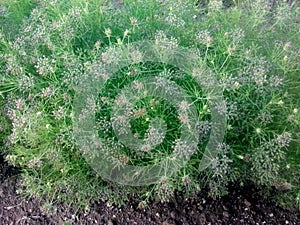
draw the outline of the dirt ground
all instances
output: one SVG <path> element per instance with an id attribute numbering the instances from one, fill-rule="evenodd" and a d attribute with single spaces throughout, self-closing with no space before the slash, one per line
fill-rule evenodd
<path id="1" fill-rule="evenodd" d="M 121 207 L 109 207 L 103 202 L 93 205 L 88 213 L 83 212 L 79 212 L 59 206 L 49 214 L 41 207 L 43 203 L 36 199 L 21 199 L 16 193 L 16 185 L 18 178 L 18 171 L 4 163 L 0 159 L 0 225 L 28 224 L 32 225 L 53 224 L 62 224 L 66 225 L 71 224 L 77 225 L 90 224 L 119 225 L 125 224 L 150 225 L 197 225 L 208 224 L 212 225 L 225 224 L 253 224 L 257 225 L 270 224 L 284 224 L 295 225 L 300 224 L 300 213 L 297 209 L 291 210 L 287 210 L 280 207 L 271 201 L 263 200 L 258 193 L 253 187 L 248 187 L 242 190 L 232 187 L 228 196 L 226 196 L 218 200 L 214 200 L 208 197 L 205 192 L 201 193 L 194 199 L 182 199 L 179 195 L 176 202 L 165 203 L 153 202 L 145 209 L 138 209 L 137 203 L 133 201 L 125 206 Z"/>

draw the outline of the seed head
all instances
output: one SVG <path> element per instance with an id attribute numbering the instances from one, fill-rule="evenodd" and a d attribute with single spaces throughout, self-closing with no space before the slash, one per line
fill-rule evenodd
<path id="1" fill-rule="evenodd" d="M 111 37 L 112 32 L 110 28 L 106 28 L 104 32 L 107 37 Z"/>

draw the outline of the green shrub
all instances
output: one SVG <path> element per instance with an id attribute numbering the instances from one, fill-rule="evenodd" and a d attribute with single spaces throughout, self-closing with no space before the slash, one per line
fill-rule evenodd
<path id="1" fill-rule="evenodd" d="M 209 195 L 216 197 L 226 194 L 228 183 L 233 182 L 242 185 L 251 179 L 258 187 L 286 189 L 283 194 L 290 196 L 292 204 L 299 203 L 300 183 L 299 165 L 300 161 L 299 135 L 300 129 L 299 86 L 300 54 L 299 5 L 283 3 L 271 6 L 260 0 L 236 4 L 230 8 L 224 8 L 220 1 L 210 1 L 204 10 L 193 1 L 152 1 L 130 0 L 123 3 L 79 0 L 41 1 L 27 1 L 30 6 L 37 4 L 28 17 L 24 19 L 15 39 L 4 31 L 1 35 L 0 55 L 1 77 L 0 90 L 6 101 L 2 109 L 11 122 L 11 133 L 5 140 L 5 155 L 8 162 L 21 168 L 23 172 L 21 182 L 25 189 L 19 188 L 20 193 L 46 198 L 50 203 L 58 201 L 88 207 L 91 202 L 100 199 L 113 203 L 122 204 L 133 193 L 142 204 L 149 199 L 171 200 L 177 190 L 190 196 L 204 187 L 209 188 Z M 101 61 L 117 62 L 121 56 L 115 54 L 115 49 L 141 40 L 154 40 L 171 48 L 181 46 L 192 49 L 197 49 L 196 53 L 213 72 L 218 80 L 218 87 L 222 92 L 227 105 L 220 105 L 217 110 L 226 114 L 226 134 L 223 141 L 218 144 L 218 155 L 213 158 L 210 166 L 203 171 L 199 171 L 199 164 L 213 126 L 208 96 L 189 73 L 184 73 L 176 66 L 163 63 L 140 62 L 121 68 L 107 80 L 102 91 L 92 105 L 96 108 L 96 120 L 99 131 L 99 138 L 106 139 L 106 146 L 114 157 L 115 166 L 130 165 L 142 166 L 155 164 L 170 156 L 178 138 L 184 117 L 168 102 L 159 98 L 142 97 L 133 107 L 136 118 L 129 123 L 137 139 L 150 137 L 151 118 L 163 118 L 167 127 L 165 139 L 154 148 L 150 151 L 151 143 L 138 153 L 119 143 L 110 121 L 112 112 L 122 90 L 137 79 L 156 76 L 169 79 L 182 87 L 193 101 L 198 117 L 202 121 L 199 125 L 200 141 L 196 152 L 184 166 L 171 176 L 162 176 L 159 183 L 138 187 L 120 185 L 98 175 L 86 161 L 76 139 L 73 129 L 76 88 L 88 72 L 97 73 L 96 65 Z M 19 17 L 12 17 L 16 24 L 20 24 Z M 12 6 L 7 9 L 10 17 L 10 10 L 17 10 Z"/>

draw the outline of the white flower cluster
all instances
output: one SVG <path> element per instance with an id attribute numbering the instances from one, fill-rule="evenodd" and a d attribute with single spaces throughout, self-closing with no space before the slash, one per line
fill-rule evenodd
<path id="1" fill-rule="evenodd" d="M 160 30 L 155 33 L 155 44 L 161 48 L 164 49 L 173 49 L 178 47 L 178 40 L 176 38 L 172 37 L 168 38 L 166 34 L 162 31 Z"/>

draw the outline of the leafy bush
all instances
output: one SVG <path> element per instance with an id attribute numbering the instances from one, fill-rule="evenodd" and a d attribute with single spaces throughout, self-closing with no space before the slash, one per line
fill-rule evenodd
<path id="1" fill-rule="evenodd" d="M 207 186 L 210 196 L 216 197 L 226 194 L 228 184 L 232 182 L 242 185 L 251 179 L 258 187 L 284 189 L 294 205 L 299 200 L 300 186 L 300 167 L 299 135 L 300 129 L 299 86 L 300 54 L 299 5 L 283 3 L 271 5 L 261 0 L 237 3 L 230 8 L 224 8 L 221 1 L 210 1 L 206 8 L 202 8 L 193 1 L 143 1 L 139 0 L 103 2 L 95 0 L 49 1 L 27 1 L 30 6 L 36 5 L 28 17 L 24 19 L 15 37 L 2 30 L 0 52 L 1 77 L 0 90 L 5 102 L 2 111 L 11 121 L 11 133 L 5 140 L 4 152 L 6 161 L 23 169 L 20 193 L 45 198 L 51 203 L 58 201 L 88 207 L 91 202 L 100 199 L 113 203 L 122 204 L 131 195 L 137 196 L 142 205 L 150 199 L 171 200 L 177 190 L 190 195 Z M 121 185 L 99 176 L 84 158 L 73 129 L 76 89 L 87 73 L 97 74 L 101 68 L 96 66 L 117 62 L 122 57 L 114 50 L 142 40 L 154 40 L 169 49 L 179 46 L 198 50 L 192 53 L 202 58 L 203 63 L 213 72 L 218 81 L 217 88 L 222 91 L 226 104 L 218 106 L 218 112 L 226 115 L 226 135 L 217 148 L 219 154 L 214 157 L 210 166 L 203 171 L 199 171 L 199 165 L 213 127 L 209 97 L 197 82 L 197 78 L 175 66 L 164 63 L 140 62 L 138 51 L 132 57 L 137 62 L 121 68 L 108 77 L 103 89 L 91 104 L 96 110 L 96 119 L 99 138 L 106 139 L 105 146 L 113 155 L 112 166 L 133 165 L 140 166 L 153 165 L 170 156 L 175 145 L 184 150 L 189 147 L 178 142 L 182 126 L 188 118 L 165 99 L 142 96 L 128 112 L 136 116 L 129 123 L 136 140 L 145 139 L 147 144 L 136 152 L 117 141 L 118 136 L 113 129 L 114 123 L 111 115 L 117 102 L 130 100 L 123 90 L 132 83 L 137 85 L 138 80 L 147 77 L 165 78 L 182 87 L 192 100 L 200 123 L 196 126 L 201 138 L 196 153 L 172 176 L 162 176 L 159 183 L 137 187 Z M 160 133 L 151 127 L 151 117 L 164 119 L 167 130 L 163 141 Z M 12 17 L 9 10 L 14 10 L 13 6 L 7 9 L 6 18 L 18 25 L 20 19 Z M 182 101 L 182 107 L 190 108 Z"/>

